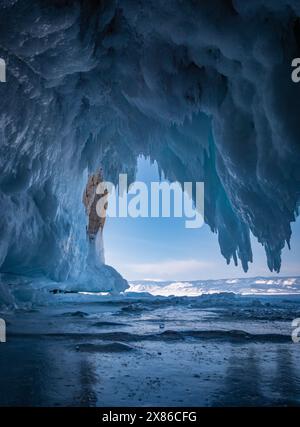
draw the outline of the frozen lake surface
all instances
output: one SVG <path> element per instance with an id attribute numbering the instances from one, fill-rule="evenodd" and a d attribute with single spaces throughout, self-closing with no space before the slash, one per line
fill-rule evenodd
<path id="1" fill-rule="evenodd" d="M 107 296 L 57 293 L 52 295 L 47 304 L 36 306 L 32 309 L 9 311 L 0 314 L 7 321 L 7 343 L 0 343 L 0 405 L 36 406 L 181 406 L 300 405 L 300 344 L 292 343 L 292 319 L 300 317 L 300 295 L 246 296 L 227 293 L 194 297 L 162 297 L 131 293 L 116 297 Z"/>

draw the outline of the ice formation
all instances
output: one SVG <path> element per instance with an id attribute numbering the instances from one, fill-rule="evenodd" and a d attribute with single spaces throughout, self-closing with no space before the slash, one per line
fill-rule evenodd
<path id="1" fill-rule="evenodd" d="M 2 272 L 34 276 L 43 275 L 59 281 L 79 277 L 87 260 L 88 246 L 85 236 L 85 213 L 80 199 L 88 177 L 101 163 L 107 180 L 116 181 L 119 172 L 126 172 L 134 179 L 137 155 L 142 154 L 156 160 L 168 179 L 181 181 L 204 180 L 206 185 L 205 220 L 218 235 L 221 251 L 228 262 L 240 260 L 246 271 L 252 258 L 249 231 L 264 245 L 270 270 L 280 271 L 281 251 L 291 234 L 290 224 L 295 218 L 299 199 L 300 161 L 299 140 L 300 84 L 293 83 L 291 77 L 291 60 L 300 55 L 300 4 L 298 0 L 204 0 L 200 2 L 189 0 L 134 0 L 82 1 L 2 0 L 0 4 L 0 57 L 6 61 L 7 83 L 0 83 L 0 162 L 1 172 L 0 183 L 1 215 L 0 267 Z"/>

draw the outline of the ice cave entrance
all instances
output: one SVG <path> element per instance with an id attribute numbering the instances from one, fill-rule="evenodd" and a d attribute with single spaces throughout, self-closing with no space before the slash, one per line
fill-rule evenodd
<path id="1" fill-rule="evenodd" d="M 129 283 L 143 280 L 166 281 L 171 281 L 175 283 L 179 281 L 233 279 L 238 278 L 249 278 L 255 276 L 270 276 L 266 263 L 266 256 L 263 248 L 251 234 L 251 242 L 254 258 L 258 263 L 251 264 L 248 273 L 244 272 L 241 265 L 236 266 L 232 263 L 228 265 L 220 252 L 217 234 L 212 233 L 208 225 L 204 224 L 201 228 L 193 229 L 187 229 L 184 225 L 185 218 L 113 218 L 107 217 L 103 233 L 106 263 L 113 266 Z M 137 171 L 135 180 L 144 182 L 149 185 L 153 181 L 165 180 L 164 174 L 160 172 L 156 162 L 151 162 L 149 158 L 140 155 L 137 161 Z M 300 244 L 297 239 L 292 237 L 292 247 L 297 250 L 292 253 L 285 247 L 282 254 L 283 262 L 281 276 L 290 274 L 288 270 L 294 256 L 300 248 Z M 300 229 L 300 220 L 292 225 L 293 232 L 292 236 L 297 236 Z M 277 277 L 275 273 L 270 275 Z"/>

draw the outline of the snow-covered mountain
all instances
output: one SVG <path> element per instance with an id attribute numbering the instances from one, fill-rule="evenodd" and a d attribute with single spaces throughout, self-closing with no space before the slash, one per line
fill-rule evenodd
<path id="1" fill-rule="evenodd" d="M 227 292 L 244 295 L 251 294 L 255 295 L 300 294 L 300 277 L 255 277 L 253 278 L 243 278 L 235 279 L 213 280 L 183 281 L 152 281 L 150 280 L 130 282 L 130 287 L 126 292 L 147 293 L 158 296 L 198 296 L 204 294 L 211 294 Z"/>

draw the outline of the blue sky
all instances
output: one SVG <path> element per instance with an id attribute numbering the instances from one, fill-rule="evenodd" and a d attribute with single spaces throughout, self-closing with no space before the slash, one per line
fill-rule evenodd
<path id="1" fill-rule="evenodd" d="M 185 229 L 185 218 L 108 218 L 104 230 L 104 242 L 106 263 L 113 266 L 128 280 L 152 279 L 157 280 L 188 280 L 229 278 L 278 275 L 270 273 L 266 264 L 266 257 L 262 246 L 252 237 L 252 244 L 254 263 L 250 264 L 248 274 L 244 273 L 241 266 L 235 267 L 232 263 L 228 266 L 220 251 L 216 234 L 212 233 L 207 225 L 197 229 Z M 293 224 L 293 233 L 291 241 L 291 252 L 285 247 L 282 257 L 282 263 L 281 276 L 292 276 L 299 275 L 300 231 L 300 220 Z M 158 169 L 156 164 L 150 164 L 149 160 L 140 157 L 138 164 L 138 171 L 136 180 L 148 183 L 152 181 L 159 181 Z"/>

